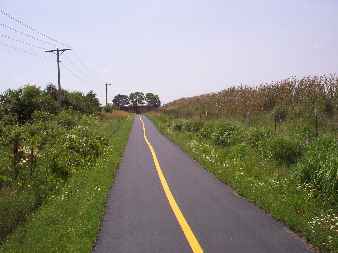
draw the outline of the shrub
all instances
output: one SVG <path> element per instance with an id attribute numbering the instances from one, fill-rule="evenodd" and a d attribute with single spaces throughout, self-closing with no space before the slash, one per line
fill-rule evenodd
<path id="1" fill-rule="evenodd" d="M 94 132 L 94 129 L 89 128 L 85 126 L 79 125 L 70 130 L 66 132 L 58 138 L 56 142 L 51 144 L 46 150 L 45 161 L 47 165 L 54 174 L 58 177 L 65 179 L 86 164 L 91 162 L 95 160 L 103 151 L 104 146 L 107 145 L 107 140 Z"/>
<path id="2" fill-rule="evenodd" d="M 272 154 L 272 158 L 282 163 L 286 163 L 288 165 L 295 163 L 302 153 L 301 146 L 298 142 L 289 138 L 286 137 L 282 137 L 278 136 L 280 137 L 276 137 L 271 140 L 270 149 Z"/>
<path id="3" fill-rule="evenodd" d="M 57 115 L 56 119 L 58 124 L 62 127 L 68 129 L 70 129 L 76 126 L 77 125 L 80 118 L 80 114 L 74 111 L 70 110 L 64 110 Z"/>
<path id="4" fill-rule="evenodd" d="M 241 140 L 243 141 L 242 136 L 243 138 L 242 132 L 240 127 L 230 123 L 226 123 L 219 126 L 217 126 L 211 136 L 212 141 L 217 145 L 221 145 L 226 146 L 240 142 Z"/>
<path id="5" fill-rule="evenodd" d="M 184 124 L 184 130 L 190 132 L 195 133 L 199 131 L 200 131 L 200 130 L 203 126 L 203 122 L 197 121 L 185 121 Z"/>
<path id="6" fill-rule="evenodd" d="M 245 138 L 247 143 L 251 146 L 255 148 L 258 148 L 265 144 L 272 136 L 272 133 L 270 129 L 261 127 L 262 128 L 255 128 L 251 127 L 246 130 L 246 136 Z"/>
<path id="7" fill-rule="evenodd" d="M 276 106 L 273 111 L 274 121 L 275 119 L 275 121 L 280 123 L 285 121 L 287 117 L 288 111 L 287 113 L 287 108 L 284 106 Z"/>
<path id="8" fill-rule="evenodd" d="M 311 183 L 315 185 L 321 192 L 330 197 L 337 199 L 338 187 L 338 145 L 337 141 L 334 136 L 324 136 L 321 137 L 311 144 L 309 146 L 304 155 L 304 156 L 297 166 L 297 172 L 300 177 L 301 181 L 305 183 Z"/>
<path id="9" fill-rule="evenodd" d="M 214 131 L 215 130 L 214 125 L 209 122 L 207 122 L 207 124 L 206 122 L 202 128 L 201 128 L 199 133 L 200 137 L 207 139 L 210 139 L 212 134 Z"/>
<path id="10" fill-rule="evenodd" d="M 0 190 L 0 242 L 4 239 L 8 233 L 14 230 L 18 223 L 22 222 L 26 217 L 34 208 L 35 205 L 34 196 L 31 192 L 17 192 L 12 189 L 4 189 L 6 188 Z"/>
<path id="11" fill-rule="evenodd" d="M 231 149 L 231 151 L 228 158 L 234 158 L 242 160 L 249 155 L 251 151 L 249 146 L 248 145 L 243 143 L 241 143 L 234 145 Z"/>
<path id="12" fill-rule="evenodd" d="M 174 131 L 183 131 L 184 129 L 185 120 L 176 120 L 172 122 L 171 127 Z"/>

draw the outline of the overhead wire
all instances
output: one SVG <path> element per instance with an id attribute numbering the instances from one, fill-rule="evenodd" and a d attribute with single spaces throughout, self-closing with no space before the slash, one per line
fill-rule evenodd
<path id="1" fill-rule="evenodd" d="M 68 46 L 66 47 L 73 48 L 70 45 L 60 41 L 49 35 L 41 32 L 31 26 L 3 9 L 0 9 L 0 13 L 11 20 L 27 29 L 27 32 L 24 32 L 8 24 L 1 23 L 0 27 L 7 30 L 35 41 L 39 43 L 55 47 L 59 45 Z M 72 70 L 68 65 L 62 63 L 63 67 L 69 72 L 76 78 L 82 81 L 85 81 L 78 73 L 79 71 L 88 75 L 88 72 L 94 72 L 88 66 L 81 58 L 77 52 L 73 50 L 74 54 L 73 54 L 75 61 L 80 64 L 75 64 L 75 63 L 72 57 L 65 57 L 73 68 L 76 67 L 77 71 Z M 28 47 L 35 48 L 42 50 L 47 50 L 47 48 L 33 44 L 24 40 L 14 38 L 6 34 L 0 33 L 0 37 L 4 39 L 18 43 Z M 26 50 L 0 41 L 1 45 L 11 49 L 31 55 L 36 56 L 42 56 L 33 51 Z M 99 73 L 95 71 L 98 78 L 102 81 L 102 79 L 99 74 Z M 43 53 L 43 58 L 46 59 L 46 57 Z M 81 68 L 77 67 L 81 65 Z M 35 37 L 40 36 L 41 38 Z"/>
<path id="2" fill-rule="evenodd" d="M 31 52 L 19 47 L 13 46 L 4 42 L 0 41 L 0 45 L 4 47 L 6 47 L 17 52 L 19 52 L 27 54 L 33 56 L 38 57 L 38 54 L 34 53 L 36 52 Z"/>
<path id="3" fill-rule="evenodd" d="M 77 50 L 73 50 L 74 54 L 74 58 L 76 58 L 79 63 L 89 72 L 94 72 L 100 81 L 101 82 L 103 83 L 104 82 L 101 76 L 97 71 L 92 69 L 84 62 L 76 51 Z"/>
<path id="4" fill-rule="evenodd" d="M 72 70 L 69 66 L 62 62 L 59 63 L 74 77 L 81 81 L 86 81 L 86 80 L 82 78 L 79 74 Z"/>
<path id="5" fill-rule="evenodd" d="M 63 57 L 63 61 L 66 61 L 72 66 L 79 72 L 82 74 L 87 75 L 88 75 L 88 71 L 84 70 L 85 69 L 80 66 L 82 65 L 79 65 L 78 60 L 76 64 L 75 60 L 69 55 L 64 55 Z"/>
<path id="6" fill-rule="evenodd" d="M 18 43 L 31 47 L 42 50 L 47 50 L 49 49 L 39 46 L 38 46 L 26 41 L 14 38 L 6 34 L 4 34 L 0 33 L 0 37 L 8 40 L 13 41 L 17 43 Z"/>
<path id="7" fill-rule="evenodd" d="M 24 22 L 20 19 L 12 15 L 3 9 L 0 9 L 0 13 L 8 18 L 13 21 L 29 30 L 34 33 L 37 34 L 46 39 L 48 39 L 58 44 L 63 45 L 67 47 L 71 47 L 71 46 L 56 39 L 46 34 L 41 32 L 29 25 Z"/>
<path id="8" fill-rule="evenodd" d="M 44 44 L 48 44 L 48 45 L 57 47 L 57 44 L 53 43 L 52 42 L 40 39 L 28 33 L 20 31 L 13 27 L 7 24 L 1 23 L 0 26 L 1 27 L 17 34 L 19 34 L 28 38 Z"/>

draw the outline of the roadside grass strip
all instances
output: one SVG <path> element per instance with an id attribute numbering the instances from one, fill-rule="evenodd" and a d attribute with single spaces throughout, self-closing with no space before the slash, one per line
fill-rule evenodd
<path id="1" fill-rule="evenodd" d="M 57 193 L 49 197 L 43 205 L 29 218 L 27 222 L 19 226 L 7 239 L 0 247 L 0 253 L 23 252 L 86 252 L 88 253 L 92 251 L 104 212 L 107 199 L 107 195 L 111 187 L 123 151 L 127 142 L 132 122 L 131 116 L 128 118 L 102 122 L 102 128 L 97 131 L 105 131 L 108 135 L 111 142 L 106 149 L 102 157 L 94 164 L 90 165 L 71 177 L 64 187 Z"/>
<path id="2" fill-rule="evenodd" d="M 307 183 L 302 183 L 297 176 L 297 169 L 295 165 L 289 167 L 271 158 L 266 158 L 269 152 L 264 146 L 259 146 L 263 155 L 251 146 L 239 143 L 224 145 L 217 145 L 209 139 L 201 137 L 195 132 L 187 131 L 181 128 L 171 126 L 177 126 L 175 119 L 170 119 L 164 115 L 152 115 L 150 117 L 160 131 L 177 144 L 204 168 L 214 175 L 222 182 L 232 187 L 237 193 L 272 215 L 276 219 L 285 223 L 288 227 L 310 243 L 308 246 L 316 252 L 322 252 L 329 253 L 338 252 L 338 224 L 337 203 L 330 201 L 315 188 L 313 184 Z"/>

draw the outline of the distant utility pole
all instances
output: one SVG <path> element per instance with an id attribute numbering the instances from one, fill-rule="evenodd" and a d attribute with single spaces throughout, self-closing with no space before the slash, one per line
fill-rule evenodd
<path id="1" fill-rule="evenodd" d="M 108 103 L 108 97 L 107 99 L 108 94 L 107 96 L 108 92 L 108 86 L 112 86 L 111 85 L 110 83 L 106 83 L 105 85 L 106 91 L 106 107 Z"/>
<path id="2" fill-rule="evenodd" d="M 72 49 L 64 48 L 66 49 L 62 49 L 56 48 L 58 49 L 52 50 L 44 51 L 50 53 L 55 53 L 56 51 L 57 60 L 58 76 L 58 102 L 61 106 L 62 98 L 62 93 L 60 79 L 60 65 L 59 65 L 61 61 L 60 60 L 60 55 L 61 55 L 66 51 L 70 50 Z"/>

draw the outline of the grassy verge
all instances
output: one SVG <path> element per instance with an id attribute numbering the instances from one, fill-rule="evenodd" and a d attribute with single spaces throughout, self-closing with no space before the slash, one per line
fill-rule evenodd
<path id="1" fill-rule="evenodd" d="M 238 193 L 254 203 L 268 212 L 275 218 L 284 222 L 294 231 L 300 234 L 313 245 L 322 252 L 338 252 L 338 226 L 337 203 L 331 200 L 326 200 L 313 185 L 305 183 L 301 183 L 295 175 L 295 167 L 286 165 L 264 155 L 262 155 L 253 147 L 244 143 L 240 140 L 226 145 L 218 145 L 207 138 L 203 138 L 195 131 L 186 131 L 179 124 L 175 125 L 174 120 L 162 115 L 152 115 L 150 117 L 161 132 L 166 135 L 188 153 L 204 167 L 221 181 L 229 185 Z M 268 150 L 261 150 L 264 152 L 268 153 Z"/>
<path id="2" fill-rule="evenodd" d="M 101 131 L 107 134 L 111 142 L 104 151 L 104 155 L 93 164 L 88 164 L 86 168 L 80 170 L 68 180 L 66 184 L 59 192 L 54 195 L 49 196 L 42 206 L 23 224 L 19 226 L 6 240 L 0 248 L 0 252 L 91 252 L 98 231 L 100 226 L 100 222 L 103 215 L 107 194 L 110 188 L 123 151 L 129 135 L 132 119 L 130 117 L 103 121 L 100 128 L 96 131 Z"/>

